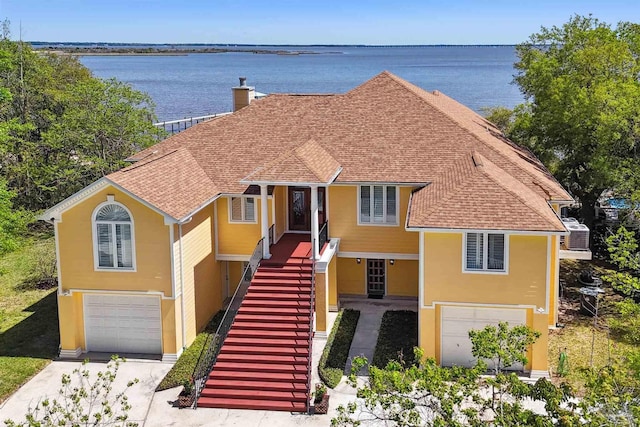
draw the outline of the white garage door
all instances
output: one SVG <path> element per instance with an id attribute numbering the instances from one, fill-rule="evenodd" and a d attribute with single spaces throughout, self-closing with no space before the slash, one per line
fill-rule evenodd
<path id="1" fill-rule="evenodd" d="M 118 353 L 135 353 L 158 354 L 162 352 L 161 342 L 162 338 L 160 302 L 159 297 L 86 294 L 84 298 L 84 315 L 86 342 L 87 351 Z"/>
<path id="2" fill-rule="evenodd" d="M 488 325 L 497 326 L 499 322 L 508 322 L 510 326 L 526 325 L 526 311 L 522 309 L 473 308 L 465 307 L 441 307 L 441 328 L 442 332 L 441 339 L 442 366 L 451 366 L 455 365 L 471 367 L 476 363 L 476 359 L 472 356 L 472 346 L 467 332 L 472 329 L 481 329 Z M 509 369 L 521 370 L 523 366 L 519 365 Z"/>

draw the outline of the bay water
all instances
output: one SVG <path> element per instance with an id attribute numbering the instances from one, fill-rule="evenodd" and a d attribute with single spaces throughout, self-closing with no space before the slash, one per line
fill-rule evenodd
<path id="1" fill-rule="evenodd" d="M 315 54 L 258 54 L 247 52 L 213 53 L 191 53 L 181 56 L 142 55 L 138 56 L 83 56 L 80 61 L 100 78 L 114 78 L 131 84 L 134 88 L 148 93 L 155 102 L 158 120 L 163 121 L 230 111 L 232 107 L 231 87 L 237 85 L 239 76 L 247 77 L 247 84 L 264 93 L 344 93 L 386 69 L 425 90 L 438 90 L 479 112 L 483 107 L 504 106 L 511 108 L 524 100 L 518 89 L 512 82 L 516 58 L 514 46 L 452 46 L 380 47 L 335 46 L 323 47 L 284 46 L 270 47 L 259 46 L 259 49 L 272 49 L 292 51 L 311 51 Z"/>

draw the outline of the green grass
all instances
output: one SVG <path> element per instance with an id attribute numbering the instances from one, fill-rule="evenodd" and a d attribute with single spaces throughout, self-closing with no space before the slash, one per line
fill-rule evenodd
<path id="1" fill-rule="evenodd" d="M 36 256 L 44 246 L 50 249 L 55 245 L 52 237 L 32 237 L 24 241 L 21 248 L 0 258 L 0 403 L 18 388 L 45 367 L 58 354 L 59 338 L 56 291 L 49 286 L 41 286 L 34 280 L 32 272 L 40 260 Z"/>
<path id="2" fill-rule="evenodd" d="M 319 375 L 325 384 L 331 388 L 335 388 L 342 378 L 348 358 L 349 352 L 360 315 L 360 311 L 348 309 L 339 311 L 319 362 Z"/>
<path id="3" fill-rule="evenodd" d="M 197 335 L 193 343 L 185 350 L 169 372 L 166 375 L 157 387 L 156 391 L 164 390 L 182 385 L 186 381 L 190 380 L 192 376 L 199 358 L 209 337 L 214 334 L 224 315 L 224 310 L 221 310 L 213 317 L 203 331 Z"/>
<path id="4" fill-rule="evenodd" d="M 608 334 L 605 327 L 610 319 L 617 317 L 615 304 L 623 298 L 605 285 L 605 294 L 600 298 L 598 328 L 593 328 L 593 318 L 579 313 L 578 289 L 583 286 L 576 280 L 581 270 L 588 269 L 593 270 L 596 275 L 602 275 L 606 270 L 608 266 L 598 261 L 587 261 L 561 260 L 560 277 L 565 283 L 563 302 L 559 315 L 559 323 L 565 324 L 564 328 L 550 331 L 549 337 L 548 354 L 549 362 L 552 372 L 556 373 L 560 352 L 566 349 L 568 358 L 569 374 L 563 379 L 580 391 L 584 382 L 580 371 L 591 366 L 592 341 L 593 345 L 593 366 L 598 368 L 621 359 L 627 352 L 640 350 L 640 346 L 627 342 L 613 333 Z"/>
<path id="5" fill-rule="evenodd" d="M 414 355 L 413 348 L 418 345 L 418 322 L 417 313 L 413 311 L 403 310 L 401 311 L 389 311 L 385 312 L 382 319 L 377 342 L 373 358 L 372 365 L 380 368 L 384 368 L 390 360 L 398 360 L 401 353 L 404 362 L 409 365 L 414 363 Z"/>

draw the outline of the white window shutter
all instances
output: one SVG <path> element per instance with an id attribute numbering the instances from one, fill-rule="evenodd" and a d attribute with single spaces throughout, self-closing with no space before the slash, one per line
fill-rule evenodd
<path id="1" fill-rule="evenodd" d="M 467 233 L 466 238 L 466 268 L 470 270 L 478 270 L 483 269 L 483 241 L 484 235 L 481 233 Z"/>

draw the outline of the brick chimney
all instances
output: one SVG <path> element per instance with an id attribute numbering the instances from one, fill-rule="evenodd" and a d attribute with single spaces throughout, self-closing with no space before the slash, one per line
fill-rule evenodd
<path id="1" fill-rule="evenodd" d="M 246 77 L 239 77 L 240 85 L 232 88 L 233 100 L 233 112 L 237 111 L 242 108 L 248 106 L 255 98 L 255 88 L 250 86 L 246 86 Z"/>

